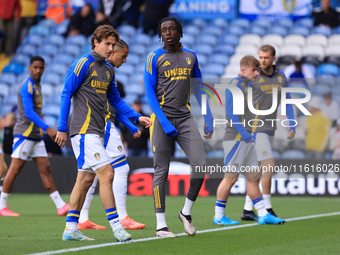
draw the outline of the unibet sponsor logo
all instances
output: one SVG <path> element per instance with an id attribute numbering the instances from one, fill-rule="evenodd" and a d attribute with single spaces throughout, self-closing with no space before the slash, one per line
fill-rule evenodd
<path id="1" fill-rule="evenodd" d="M 96 88 L 96 93 L 106 94 L 107 88 L 108 90 L 109 83 L 107 82 L 92 80 L 91 81 L 91 86 Z"/>
<path id="2" fill-rule="evenodd" d="M 273 88 L 277 88 L 279 92 L 281 90 L 282 86 L 283 85 L 275 84 L 269 84 L 267 85 L 262 85 L 261 87 L 261 91 L 265 92 L 267 94 L 272 94 L 273 92 Z"/>
<path id="3" fill-rule="evenodd" d="M 167 78 L 171 77 L 171 80 L 184 80 L 188 79 L 188 75 L 190 79 L 191 69 L 192 68 L 175 68 L 170 70 L 164 71 L 164 73 Z"/>

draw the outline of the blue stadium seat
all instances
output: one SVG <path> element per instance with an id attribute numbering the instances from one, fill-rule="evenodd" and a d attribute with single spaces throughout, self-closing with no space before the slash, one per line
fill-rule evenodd
<path id="1" fill-rule="evenodd" d="M 150 108 L 148 104 L 143 104 L 142 107 L 142 111 L 144 115 L 149 116 L 150 116 Z"/>
<path id="2" fill-rule="evenodd" d="M 225 66 L 217 64 L 209 64 L 211 65 L 207 65 L 204 70 L 206 73 L 210 73 L 215 74 L 219 76 L 222 76 L 224 74 L 225 70 Z"/>
<path id="3" fill-rule="evenodd" d="M 150 53 L 150 52 L 155 50 L 161 47 L 162 47 L 163 44 L 159 42 L 158 43 L 154 43 L 149 45 L 147 49 L 147 52 Z M 186 47 L 186 44 L 182 45 L 185 47 Z M 142 59 L 144 59 L 143 56 L 142 57 L 141 55 Z"/>
<path id="4" fill-rule="evenodd" d="M 127 63 L 125 63 L 125 64 L 121 66 L 122 67 L 116 69 L 116 74 L 120 74 L 122 73 L 127 75 L 131 77 L 135 72 L 135 68 L 134 66 Z"/>
<path id="5" fill-rule="evenodd" d="M 23 66 L 31 64 L 30 63 L 30 57 L 24 54 L 21 54 L 19 53 L 15 55 L 11 58 L 11 63 L 17 63 L 23 65 Z"/>
<path id="6" fill-rule="evenodd" d="M 309 29 L 305 27 L 294 27 L 290 30 L 290 34 L 297 34 L 302 35 L 306 37 L 309 35 L 310 35 Z"/>
<path id="7" fill-rule="evenodd" d="M 222 43 L 226 44 L 230 44 L 234 46 L 237 46 L 239 43 L 239 38 L 237 36 L 233 35 L 225 35 L 222 39 Z"/>
<path id="8" fill-rule="evenodd" d="M 123 99 L 128 105 L 132 105 L 134 102 L 138 97 L 138 95 L 134 94 L 127 94 Z"/>
<path id="9" fill-rule="evenodd" d="M 138 44 L 139 45 L 141 44 L 146 46 L 150 45 L 152 40 L 150 36 L 146 34 L 139 34 L 134 37 L 134 44 Z"/>
<path id="10" fill-rule="evenodd" d="M 38 25 L 47 27 L 51 30 L 53 31 L 58 25 L 50 19 L 45 19 L 41 21 L 40 21 Z"/>
<path id="11" fill-rule="evenodd" d="M 338 66 L 334 65 L 336 64 L 325 63 L 318 66 L 317 70 L 318 74 L 330 74 L 336 77 L 339 75 L 339 70 Z"/>
<path id="12" fill-rule="evenodd" d="M 24 73 L 22 74 L 17 77 L 16 84 L 18 85 L 20 84 L 29 77 L 29 73 L 27 74 L 28 73 Z M 13 91 L 11 92 L 15 91 L 16 94 L 16 90 L 11 90 Z"/>
<path id="13" fill-rule="evenodd" d="M 144 86 L 141 84 L 136 84 L 130 85 L 129 83 L 129 85 L 124 87 L 126 94 L 130 95 L 133 94 L 139 95 L 143 95 L 145 94 L 144 90 Z"/>
<path id="14" fill-rule="evenodd" d="M 44 107 L 43 112 L 45 116 L 53 116 L 57 118 L 59 118 L 60 110 L 60 109 L 59 105 L 51 105 Z"/>
<path id="15" fill-rule="evenodd" d="M 199 66 L 204 66 L 208 61 L 207 62 L 208 57 L 207 56 L 203 54 L 198 53 L 196 54 L 199 64 L 201 65 Z"/>
<path id="16" fill-rule="evenodd" d="M 234 55 L 235 51 L 235 49 L 233 45 L 219 45 L 215 48 L 215 52 L 216 54 L 218 53 L 222 53 L 226 54 L 230 56 Z"/>
<path id="17" fill-rule="evenodd" d="M 195 41 L 195 40 L 193 36 L 188 34 L 189 35 L 185 35 L 182 39 L 181 37 L 181 42 L 183 46 L 184 47 L 188 49 L 191 49 L 192 48 Z"/>
<path id="18" fill-rule="evenodd" d="M 281 159 L 306 159 L 306 156 L 304 152 L 300 150 L 295 150 L 296 149 L 292 150 L 288 150 L 283 152 L 281 156 Z"/>
<path id="19" fill-rule="evenodd" d="M 136 34 L 137 30 L 133 26 L 129 25 L 123 25 L 118 28 L 118 32 L 122 35 L 126 35 L 130 37 L 134 36 Z"/>
<path id="20" fill-rule="evenodd" d="M 147 53 L 147 49 L 146 46 L 140 45 L 134 44 L 136 45 L 134 45 L 130 47 L 129 48 L 131 53 L 138 54 L 136 55 L 142 56 L 146 54 Z"/>
<path id="21" fill-rule="evenodd" d="M 332 35 L 332 31 L 331 28 L 330 28 L 326 26 L 320 25 L 322 26 L 318 26 L 316 27 L 312 30 L 312 34 L 320 34 L 324 35 L 328 37 Z"/>
<path id="22" fill-rule="evenodd" d="M 130 82 L 129 76 L 124 73 L 116 73 L 115 76 L 116 81 L 117 81 L 121 82 L 124 86 L 128 86 L 129 84 L 129 80 Z"/>
<path id="23" fill-rule="evenodd" d="M 226 66 L 229 64 L 229 59 L 228 55 L 216 54 L 215 54 L 210 57 L 210 62 L 213 64 L 220 64 Z"/>
<path id="24" fill-rule="evenodd" d="M 75 45 L 79 45 L 77 46 L 81 47 L 87 43 L 87 40 L 85 36 L 81 34 L 73 36 L 68 36 L 66 40 L 66 43 L 72 45 L 72 44 Z"/>
<path id="25" fill-rule="evenodd" d="M 281 157 L 280 153 L 278 151 L 274 150 L 272 151 L 274 159 L 280 159 Z"/>
<path id="26" fill-rule="evenodd" d="M 44 45 L 42 45 L 39 49 L 39 54 L 46 55 L 52 57 L 58 54 L 59 52 L 58 47 L 54 45 L 46 44 Z"/>
<path id="27" fill-rule="evenodd" d="M 17 52 L 22 54 L 29 55 L 31 57 L 37 55 L 37 48 L 35 46 L 28 44 L 24 45 L 21 46 L 23 47 L 19 47 L 17 51 Z"/>
<path id="28" fill-rule="evenodd" d="M 31 27 L 28 34 L 33 35 L 33 34 L 46 36 L 50 35 L 50 31 L 48 27 L 39 25 L 34 25 L 36 26 Z"/>
<path id="29" fill-rule="evenodd" d="M 212 22 L 212 26 L 216 26 L 221 28 L 224 29 L 228 26 L 228 23 L 225 19 L 221 18 L 216 18 L 218 19 L 214 19 Z"/>
<path id="30" fill-rule="evenodd" d="M 8 85 L 4 83 L 0 83 L 0 96 L 3 97 L 7 97 L 9 95 L 10 91 L 9 87 Z"/>
<path id="31" fill-rule="evenodd" d="M 23 73 L 23 65 L 16 63 L 10 63 L 10 64 L 4 67 L 2 71 L 2 73 L 15 73 L 13 74 L 19 75 Z"/>
<path id="32" fill-rule="evenodd" d="M 51 64 L 52 62 L 52 57 L 48 55 L 43 54 L 39 55 L 44 59 L 45 63 L 45 66 L 47 66 Z M 24 71 L 25 73 L 25 70 Z"/>
<path id="33" fill-rule="evenodd" d="M 224 158 L 224 151 L 222 150 L 211 150 L 213 151 L 209 151 L 206 156 L 208 158 Z"/>
<path id="34" fill-rule="evenodd" d="M 60 24 L 59 24 L 55 30 L 55 32 L 56 34 L 61 35 L 67 32 L 67 28 L 68 26 L 69 20 L 65 20 Z"/>
<path id="35" fill-rule="evenodd" d="M 135 73 L 138 74 L 143 74 L 144 76 L 145 63 L 143 63 L 141 64 L 136 66 L 135 69 Z"/>
<path id="36" fill-rule="evenodd" d="M 17 95 L 8 95 L 8 96 L 4 98 L 4 104 L 6 105 L 10 105 L 12 106 L 17 104 Z"/>
<path id="37" fill-rule="evenodd" d="M 304 27 L 311 29 L 314 25 L 314 20 L 311 18 L 301 18 L 303 19 L 299 19 L 296 23 L 296 25 Z"/>
<path id="38" fill-rule="evenodd" d="M 73 56 L 73 58 L 76 58 L 80 53 L 81 55 L 81 48 L 77 45 L 64 45 L 66 46 L 62 47 L 61 52 L 62 53 L 64 54 Z"/>
<path id="39" fill-rule="evenodd" d="M 67 66 L 63 64 L 56 63 L 52 65 L 51 65 L 46 68 L 46 72 L 47 70 L 50 74 L 51 73 L 57 74 L 61 76 L 67 75 L 68 71 L 68 67 Z"/>
<path id="40" fill-rule="evenodd" d="M 42 36 L 38 34 L 32 34 L 27 36 L 26 36 L 23 41 L 24 44 L 30 44 L 35 46 L 38 47 L 44 43 L 44 36 Z"/>
<path id="41" fill-rule="evenodd" d="M 248 32 L 251 34 L 256 34 L 262 37 L 263 36 L 266 34 L 266 30 L 262 27 L 252 26 L 254 27 L 250 28 Z"/>
<path id="42" fill-rule="evenodd" d="M 54 63 L 58 63 L 68 65 L 66 66 L 70 66 L 73 63 L 75 59 L 71 56 L 64 54 L 60 54 L 56 55 L 54 59 Z"/>
<path id="43" fill-rule="evenodd" d="M 44 116 L 44 122 L 49 126 L 53 128 L 55 128 L 58 124 L 58 119 L 56 117 L 48 115 Z"/>
<path id="44" fill-rule="evenodd" d="M 228 33 L 231 34 L 239 36 L 243 35 L 245 32 L 245 30 L 241 27 L 232 26 L 227 30 L 229 30 Z"/>
<path id="45" fill-rule="evenodd" d="M 48 83 L 41 83 L 42 90 L 42 94 L 44 98 L 45 101 L 45 98 L 48 98 L 48 101 L 53 94 L 54 92 L 53 86 Z"/>
<path id="46" fill-rule="evenodd" d="M 207 24 L 205 20 L 200 18 L 196 18 L 194 19 L 193 19 L 191 23 L 195 26 L 202 28 L 206 26 Z"/>
<path id="47" fill-rule="evenodd" d="M 203 34 L 210 35 L 212 35 L 218 38 L 223 34 L 223 29 L 222 29 L 219 27 L 214 26 L 210 26 L 205 29 L 204 30 Z"/>
<path id="48" fill-rule="evenodd" d="M 143 73 L 136 73 L 138 74 L 134 74 L 131 78 L 131 83 L 138 84 L 143 84 L 144 78 L 144 77 Z"/>
<path id="49" fill-rule="evenodd" d="M 56 34 L 55 34 L 48 36 L 46 39 L 46 43 L 51 44 L 56 46 L 61 47 L 65 44 L 65 40 L 63 36 Z"/>
<path id="50" fill-rule="evenodd" d="M 293 21 L 290 19 L 285 18 L 280 20 L 276 23 L 280 26 L 282 26 L 288 29 L 291 29 L 289 28 L 293 27 Z"/>
<path id="51" fill-rule="evenodd" d="M 316 68 L 313 64 L 307 63 L 302 64 L 307 66 L 308 66 L 308 67 L 314 75 L 315 77 L 316 73 Z"/>
<path id="52" fill-rule="evenodd" d="M 272 26 L 272 22 L 271 21 L 266 19 L 263 19 L 259 18 L 261 19 L 256 19 L 253 24 L 253 27 L 261 27 L 267 29 L 268 29 Z"/>
<path id="53" fill-rule="evenodd" d="M 5 83 L 9 85 L 10 86 L 14 85 L 16 82 L 16 75 L 12 73 L 7 73 L 0 75 L 0 83 Z"/>
<path id="54" fill-rule="evenodd" d="M 144 61 L 142 60 L 141 59 L 139 55 L 133 54 L 132 53 L 128 55 L 127 59 L 127 63 L 129 64 L 136 65 L 134 66 L 141 64 L 139 65 L 144 65 Z"/>
<path id="55" fill-rule="evenodd" d="M 214 79 L 222 77 L 220 76 L 222 75 L 218 75 L 215 73 L 204 72 L 203 74 L 202 72 L 202 77 L 205 79 Z"/>
<path id="56" fill-rule="evenodd" d="M 250 24 L 249 20 L 245 19 L 238 19 L 234 20 L 231 24 L 231 26 L 240 27 L 244 29 L 247 29 L 248 28 Z"/>
<path id="57" fill-rule="evenodd" d="M 212 47 L 208 45 L 200 44 L 202 45 L 198 45 L 195 49 L 196 53 L 199 53 L 204 55 L 208 55 L 208 56 L 212 54 L 213 52 L 213 47 Z"/>
<path id="58" fill-rule="evenodd" d="M 325 85 L 323 84 L 318 84 L 311 89 L 311 94 L 314 96 L 322 96 L 325 90 Z"/>
<path id="59" fill-rule="evenodd" d="M 41 79 L 41 83 L 49 83 L 53 85 L 57 85 L 61 83 L 61 79 L 59 75 L 50 73 L 46 73 L 48 74 L 44 74 Z"/>
<path id="60" fill-rule="evenodd" d="M 337 27 L 333 29 L 333 34 L 340 34 L 340 26 Z"/>
<path id="61" fill-rule="evenodd" d="M 189 34 L 196 37 L 201 33 L 200 29 L 198 27 L 191 25 L 189 26 L 187 26 L 183 28 L 184 34 Z"/>
<path id="62" fill-rule="evenodd" d="M 83 55 L 89 53 L 92 49 L 90 44 L 87 44 L 83 46 L 82 49 L 82 53 Z"/>
<path id="63" fill-rule="evenodd" d="M 212 35 L 206 34 L 207 35 L 202 35 L 200 38 L 200 43 L 209 45 L 214 46 L 218 43 L 218 41 L 216 37 Z"/>
<path id="64" fill-rule="evenodd" d="M 271 28 L 270 27 L 268 34 L 278 34 L 284 37 L 288 34 L 287 29 L 285 27 L 281 26 L 275 26 Z"/>

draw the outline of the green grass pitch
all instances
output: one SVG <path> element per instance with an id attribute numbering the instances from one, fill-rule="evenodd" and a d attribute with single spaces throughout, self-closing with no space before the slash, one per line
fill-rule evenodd
<path id="1" fill-rule="evenodd" d="M 175 238 L 156 240 L 91 249 L 72 252 L 72 254 L 224 254 L 340 254 L 340 215 L 288 222 L 280 226 L 267 225 L 255 226 L 198 234 L 192 237 L 186 235 Z M 28 194 L 12 194 L 9 198 L 10 209 L 22 215 L 18 217 L 0 217 L 0 255 L 28 254 L 87 246 L 113 242 L 112 231 L 106 219 L 105 213 L 98 196 L 94 197 L 90 212 L 90 219 L 97 224 L 108 226 L 107 230 L 84 230 L 82 233 L 97 240 L 92 242 L 62 242 L 61 238 L 65 224 L 66 217 L 59 217 L 53 203 L 47 194 L 38 195 Z M 278 215 L 285 219 L 340 211 L 340 197 L 272 197 L 273 208 Z M 153 237 L 155 233 L 156 223 L 152 197 L 134 197 L 128 196 L 127 206 L 130 217 L 147 225 L 144 230 L 129 230 L 134 240 L 142 238 Z M 197 230 L 215 229 L 222 228 L 212 223 L 214 213 L 215 197 L 199 197 L 194 207 L 192 216 Z M 171 231 L 177 234 L 184 232 L 183 225 L 178 219 L 178 212 L 182 208 L 185 197 L 167 197 L 166 204 L 166 213 L 168 226 Z M 234 220 L 239 220 L 243 209 L 244 197 L 236 196 L 231 196 L 227 204 L 226 216 Z M 240 222 L 240 224 L 248 224 L 253 222 Z M 70 197 L 63 195 L 67 202 Z"/>

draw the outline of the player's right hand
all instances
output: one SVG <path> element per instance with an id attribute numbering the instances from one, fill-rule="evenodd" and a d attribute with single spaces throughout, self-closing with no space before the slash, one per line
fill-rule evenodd
<path id="1" fill-rule="evenodd" d="M 251 139 L 251 140 L 246 143 L 253 143 L 253 139 Z"/>
<path id="2" fill-rule="evenodd" d="M 138 139 L 141 135 L 141 131 L 139 130 L 133 135 L 134 139 Z"/>
<path id="3" fill-rule="evenodd" d="M 48 127 L 46 131 L 47 131 L 48 135 L 51 137 L 52 141 L 54 141 L 56 137 L 57 133 L 57 131 L 49 127 Z"/>
<path id="4" fill-rule="evenodd" d="M 67 139 L 67 132 L 57 132 L 56 139 L 55 137 L 55 142 L 62 148 L 64 147 Z"/>

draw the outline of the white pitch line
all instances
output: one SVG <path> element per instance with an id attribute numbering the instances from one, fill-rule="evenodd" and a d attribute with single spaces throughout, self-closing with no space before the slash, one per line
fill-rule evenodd
<path id="1" fill-rule="evenodd" d="M 68 252 L 72 252 L 91 249 L 99 248 L 103 247 L 119 245 L 135 243 L 164 239 L 165 238 L 155 237 L 150 237 L 148 238 L 144 238 L 128 241 L 130 242 L 121 242 L 107 243 L 95 245 L 92 245 L 80 247 L 64 249 L 39 253 L 29 254 L 32 255 L 47 255 L 64 253 Z M 260 224 L 257 223 L 254 223 L 250 224 L 246 224 L 226 227 L 197 231 L 196 234 L 197 234 L 220 231 L 240 228 L 256 226 Z M 340 212 L 332 212 L 334 213 L 329 213 L 314 215 L 305 216 L 293 218 L 286 219 L 286 222 L 302 220 L 316 218 L 332 216 L 340 215 Z M 177 236 L 183 236 L 188 235 L 185 233 L 179 233 L 181 234 L 177 234 Z"/>

